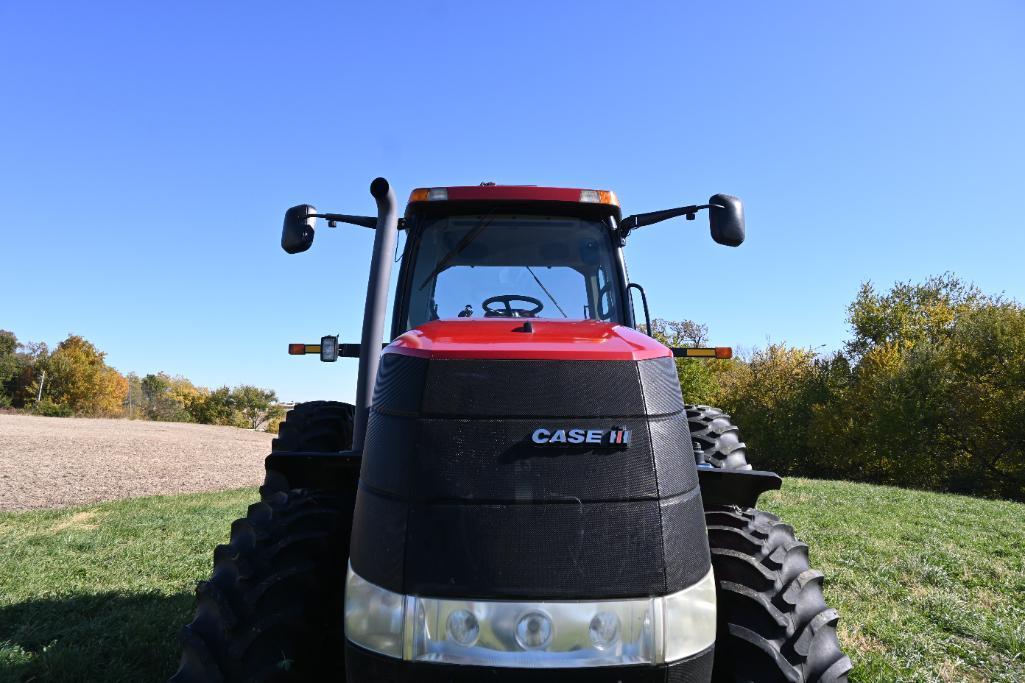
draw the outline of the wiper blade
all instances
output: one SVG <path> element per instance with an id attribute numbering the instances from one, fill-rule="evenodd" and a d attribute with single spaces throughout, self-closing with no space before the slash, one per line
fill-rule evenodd
<path id="1" fill-rule="evenodd" d="M 492 214 L 490 211 L 486 216 L 457 243 L 454 248 L 450 251 L 439 261 L 431 272 L 424 280 L 419 287 L 418 291 L 423 289 L 427 284 L 448 266 L 453 259 L 457 256 L 478 237 L 481 232 L 492 222 Z"/>
<path id="2" fill-rule="evenodd" d="M 563 316 L 564 318 L 568 318 L 568 316 L 550 292 L 541 281 L 531 268 L 530 266 L 525 266 L 528 271 L 540 287 L 556 307 Z"/>

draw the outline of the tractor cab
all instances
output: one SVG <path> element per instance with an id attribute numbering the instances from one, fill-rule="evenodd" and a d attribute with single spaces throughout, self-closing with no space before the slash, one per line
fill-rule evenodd
<path id="1" fill-rule="evenodd" d="M 476 187 L 425 188 L 412 191 L 403 222 L 407 235 L 393 325 L 393 336 L 438 319 L 527 318 L 550 320 L 595 320 L 630 325 L 625 303 L 625 277 L 617 232 L 621 213 L 614 193 L 606 191 L 516 186 L 483 185 Z"/>

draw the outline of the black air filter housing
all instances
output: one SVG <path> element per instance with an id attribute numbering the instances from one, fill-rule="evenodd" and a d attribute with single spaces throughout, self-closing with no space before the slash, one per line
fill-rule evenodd
<path id="1" fill-rule="evenodd" d="M 672 357 L 637 360 L 440 359 L 388 352 L 382 358 L 368 428 L 355 513 L 350 559 L 354 572 L 371 582 L 398 593 L 438 597 L 497 599 L 604 599 L 671 594 L 695 583 L 711 569 L 690 434 Z M 533 436 L 540 429 L 553 436 L 560 430 L 601 433 L 601 443 L 536 443 Z"/>

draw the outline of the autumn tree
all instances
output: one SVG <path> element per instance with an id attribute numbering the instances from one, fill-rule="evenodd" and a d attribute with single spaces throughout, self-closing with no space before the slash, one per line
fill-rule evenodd
<path id="1" fill-rule="evenodd" d="M 61 342 L 43 363 L 47 375 L 43 395 L 58 405 L 66 406 L 78 415 L 113 416 L 121 414 L 128 387 L 127 380 L 104 362 L 105 354 L 97 350 L 95 346 L 80 336 L 72 335 Z"/>

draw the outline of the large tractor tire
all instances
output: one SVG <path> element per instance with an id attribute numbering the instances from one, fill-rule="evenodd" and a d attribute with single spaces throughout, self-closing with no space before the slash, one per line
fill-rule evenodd
<path id="1" fill-rule="evenodd" d="M 299 404 L 289 411 L 284 420 L 279 426 L 279 433 L 272 443 L 272 452 L 337 452 L 351 449 L 354 417 L 354 407 L 350 404 L 332 401 L 313 401 Z"/>
<path id="2" fill-rule="evenodd" d="M 729 415 L 717 408 L 705 405 L 685 405 L 692 440 L 702 449 L 706 464 L 721 469 L 752 470 L 746 456 L 746 444 L 741 440 L 739 430 Z"/>
<path id="3" fill-rule="evenodd" d="M 344 586 L 354 495 L 326 494 L 304 489 L 291 489 L 281 475 L 270 471 L 261 492 L 263 501 L 250 506 L 246 517 L 232 523 L 230 542 L 215 549 L 212 578 L 198 584 L 196 616 L 182 631 L 183 652 L 178 670 L 171 679 L 172 683 L 188 683 L 335 680 L 344 675 L 344 638 L 342 629 Z"/>
<path id="4" fill-rule="evenodd" d="M 837 612 L 826 605 L 822 592 L 823 574 L 809 567 L 807 545 L 797 540 L 792 527 L 782 523 L 774 514 L 730 506 L 705 510 L 706 521 L 717 588 L 718 618 L 713 681 L 732 682 L 845 683 L 852 664 L 841 650 L 836 634 Z"/>
<path id="5" fill-rule="evenodd" d="M 249 507 L 247 516 L 232 523 L 230 542 L 215 549 L 212 578 L 198 584 L 196 616 L 182 631 L 183 653 L 172 683 L 213 683 L 338 680 L 345 672 L 343 630 L 344 588 L 355 492 L 292 488 L 282 474 L 269 470 L 260 490 L 262 501 Z M 351 449 L 354 408 L 348 404 L 317 400 L 295 406 L 281 424 L 271 450 L 277 453 L 339 452 Z"/>

